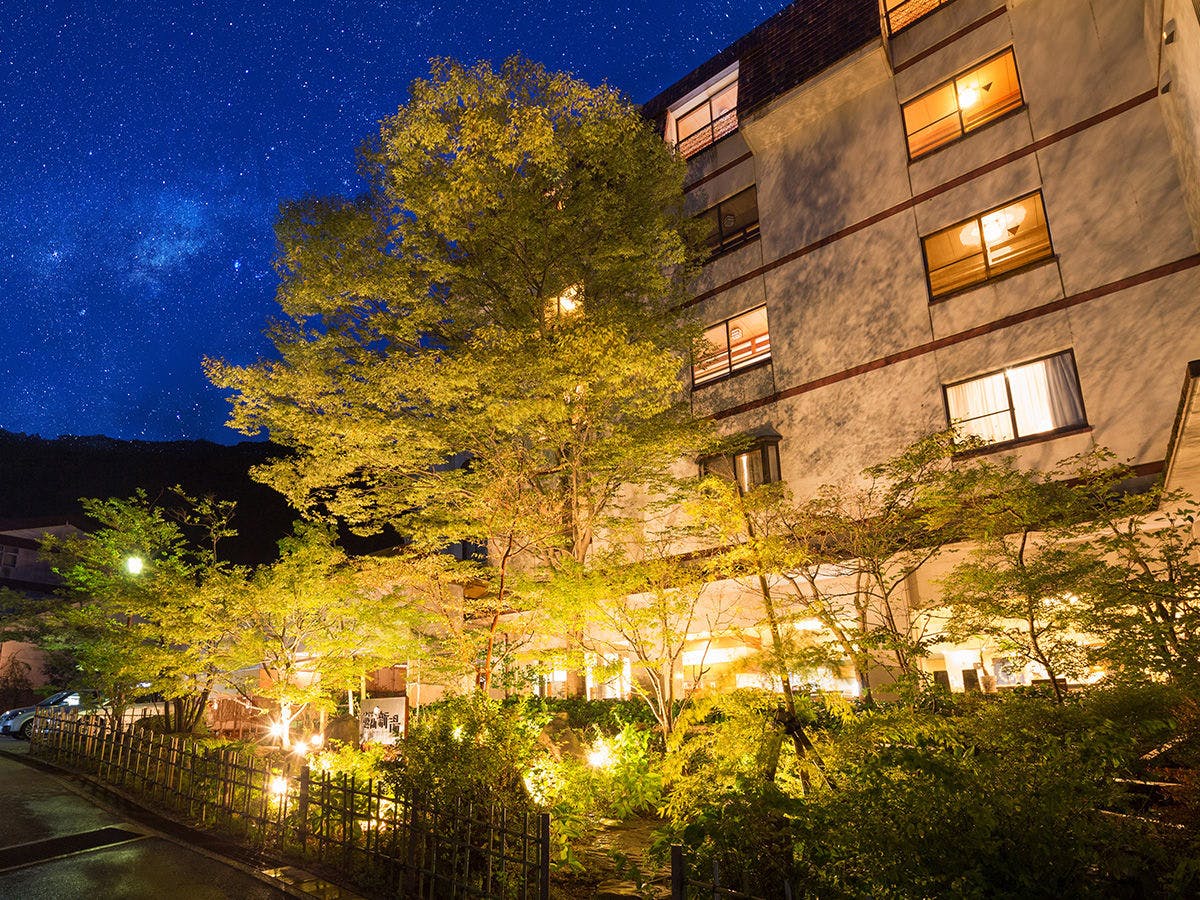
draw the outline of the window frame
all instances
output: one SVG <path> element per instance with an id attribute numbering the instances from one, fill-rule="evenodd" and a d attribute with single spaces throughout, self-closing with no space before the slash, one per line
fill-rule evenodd
<path id="1" fill-rule="evenodd" d="M 698 212 L 693 218 L 698 220 L 716 210 L 717 232 L 721 239 L 719 243 L 709 248 L 707 262 L 747 245 L 760 237 L 761 218 L 757 198 L 757 184 L 755 183 Z M 756 217 L 754 221 L 727 238 L 723 233 L 721 209 L 746 194 L 754 191 L 754 205 Z"/>
<path id="2" fill-rule="evenodd" d="M 941 227 L 919 236 L 926 283 L 931 305 L 1004 278 L 1056 258 L 1054 243 L 1042 187 L 1017 196 L 946 226 Z M 983 238 L 984 228 L 982 219 L 986 216 L 1028 199 L 1039 195 L 1047 237 L 1046 252 L 1013 268 L 992 275 Z M 926 241 L 935 235 L 960 229 L 972 222 L 976 223 L 979 229 L 985 274 L 984 278 L 939 294 L 934 292 Z"/>
<path id="3" fill-rule="evenodd" d="M 739 103 L 735 103 L 733 108 L 719 117 L 722 121 L 732 115 L 733 128 L 717 137 L 711 104 L 715 98 L 732 86 L 736 86 L 740 90 L 740 60 L 735 62 L 686 95 L 667 109 L 664 133 L 664 139 L 676 149 L 684 159 L 691 160 L 740 131 Z M 709 108 L 709 123 L 681 138 L 678 125 L 679 121 L 707 104 Z M 710 133 L 710 141 L 688 154 L 680 149 L 686 140 L 704 132 L 707 127 Z"/>
<path id="4" fill-rule="evenodd" d="M 705 456 L 697 461 L 701 478 L 710 476 L 725 477 L 724 475 L 709 468 L 712 463 L 719 460 L 728 463 L 732 482 L 737 485 L 740 493 L 748 493 L 756 488 L 771 484 L 781 483 L 783 479 L 779 448 L 781 437 L 773 435 L 754 438 L 752 443 L 741 450 L 728 453 Z M 740 457 L 755 452 L 759 454 L 761 470 L 767 478 L 763 481 L 744 487 L 739 479 L 736 460 Z"/>
<path id="5" fill-rule="evenodd" d="M 1016 59 L 1014 46 L 1010 44 L 1001 50 L 979 60 L 938 83 L 910 97 L 900 103 L 901 126 L 904 131 L 907 157 L 910 165 L 959 142 L 968 137 L 1027 108 L 1027 104 L 1022 81 Z M 958 117 L 960 130 L 958 135 L 942 143 L 932 147 L 914 156 L 912 151 L 904 113 L 906 107 L 944 88 L 948 85 L 953 86 L 958 79 L 1006 55 L 1011 55 L 1020 100 L 1019 104 L 968 129 L 963 121 L 962 115 L 963 111 L 958 99 L 957 89 L 955 87 L 955 113 Z"/>
<path id="6" fill-rule="evenodd" d="M 932 15 L 954 0 L 924 0 L 924 2 L 932 2 L 934 6 L 897 28 L 892 27 L 892 14 L 898 10 L 913 4 L 922 2 L 922 0 L 903 0 L 890 10 L 884 1 L 882 13 L 889 37 L 893 37 Z"/>
<path id="7" fill-rule="evenodd" d="M 1004 441 L 998 441 L 957 451 L 955 455 L 971 455 L 995 452 L 1029 443 L 1034 443 L 1091 429 L 1073 347 L 1065 349 L 1016 362 L 1006 366 L 942 384 L 943 406 L 945 410 L 948 430 L 954 431 L 955 425 L 949 402 L 949 388 L 1003 374 L 1010 421 L 1014 437 Z M 1060 356 L 1067 356 L 1071 363 L 1082 419 L 1077 423 L 1026 435 L 1019 435 L 1011 387 L 1007 373 L 1008 370 L 1045 361 Z"/>
<path id="8" fill-rule="evenodd" d="M 696 360 L 692 359 L 689 367 L 691 373 L 692 391 L 709 385 L 772 362 L 772 350 L 770 342 L 770 326 L 766 303 L 761 303 L 705 327 L 706 332 L 719 326 L 724 326 L 725 336 L 725 353 L 728 358 L 726 370 L 697 382 L 695 370 Z M 767 319 L 768 348 L 765 355 L 754 358 L 736 367 L 733 366 L 730 332 L 730 322 L 761 309 Z"/>

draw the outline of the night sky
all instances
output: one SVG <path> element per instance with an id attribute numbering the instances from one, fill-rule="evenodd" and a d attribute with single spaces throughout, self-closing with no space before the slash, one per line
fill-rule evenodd
<path id="1" fill-rule="evenodd" d="M 200 373 L 200 359 L 207 354 L 246 364 L 270 351 L 261 331 L 273 309 L 272 223 L 280 200 L 307 194 L 357 193 L 353 149 L 406 99 L 407 86 L 433 56 L 498 60 L 517 52 L 595 83 L 605 79 L 639 102 L 647 99 L 785 5 L 784 0 L 655 0 L 641 4 L 499 0 L 480 3 L 301 3 L 35 2 L 0 0 L 0 373 L 0 429 L 51 436 L 70 434 L 161 440 L 205 438 L 226 443 L 244 439 L 223 425 L 228 404 Z"/>

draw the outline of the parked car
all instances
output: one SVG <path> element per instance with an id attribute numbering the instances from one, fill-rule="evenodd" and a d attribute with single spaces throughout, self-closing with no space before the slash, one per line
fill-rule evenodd
<path id="1" fill-rule="evenodd" d="M 38 708 L 74 711 L 80 715 L 112 717 L 111 703 L 94 690 L 64 690 L 47 697 L 35 705 L 10 710 L 0 715 L 0 733 L 28 740 L 33 727 L 34 714 Z M 156 693 L 138 697 L 123 707 L 121 718 L 123 726 L 128 726 L 140 719 L 161 713 L 163 698 Z"/>
<path id="2" fill-rule="evenodd" d="M 39 708 L 46 709 L 69 709 L 92 705 L 96 700 L 95 691 L 63 690 L 44 698 L 35 705 L 9 710 L 0 715 L 0 734 L 28 739 L 32 730 L 35 711 Z"/>

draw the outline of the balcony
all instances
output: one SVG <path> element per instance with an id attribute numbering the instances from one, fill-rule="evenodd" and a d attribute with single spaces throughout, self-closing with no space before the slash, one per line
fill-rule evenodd
<path id="1" fill-rule="evenodd" d="M 950 2 L 952 0 L 888 0 L 886 15 L 889 34 L 893 35 Z"/>
<path id="2" fill-rule="evenodd" d="M 694 156 L 723 138 L 737 131 L 738 127 L 737 109 L 734 108 L 707 123 L 680 140 L 678 144 L 679 151 L 686 159 Z"/>

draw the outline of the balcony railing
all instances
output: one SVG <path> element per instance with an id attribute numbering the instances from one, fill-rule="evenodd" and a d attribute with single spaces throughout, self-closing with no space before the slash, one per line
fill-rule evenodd
<path id="1" fill-rule="evenodd" d="M 887 10 L 887 20 L 889 33 L 894 34 L 934 11 L 952 0 L 906 0 Z"/>
<path id="2" fill-rule="evenodd" d="M 735 107 L 680 140 L 678 144 L 679 152 L 686 158 L 690 158 L 723 138 L 736 131 L 738 127 L 737 109 Z"/>

